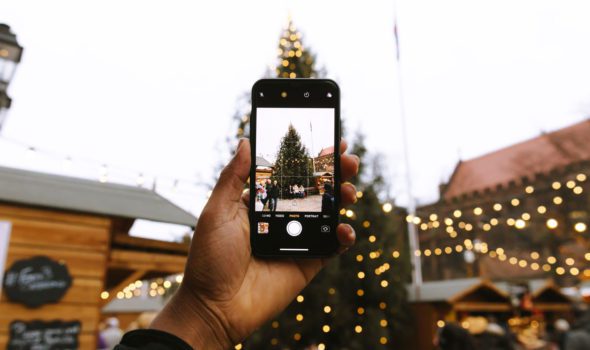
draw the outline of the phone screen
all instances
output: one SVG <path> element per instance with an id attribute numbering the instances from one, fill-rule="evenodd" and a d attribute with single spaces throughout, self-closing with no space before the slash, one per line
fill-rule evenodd
<path id="1" fill-rule="evenodd" d="M 268 88 L 256 97 L 251 127 L 253 140 L 252 149 L 254 164 L 250 187 L 251 199 L 251 233 L 253 248 L 264 255 L 279 256 L 284 255 L 323 256 L 333 249 L 338 211 L 339 194 L 338 149 L 339 132 L 336 93 L 327 86 L 323 88 L 302 85 L 297 88 L 287 86 Z"/>

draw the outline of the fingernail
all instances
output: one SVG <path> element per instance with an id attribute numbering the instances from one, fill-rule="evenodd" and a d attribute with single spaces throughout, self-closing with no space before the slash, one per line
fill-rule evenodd
<path id="1" fill-rule="evenodd" d="M 240 138 L 238 144 L 236 148 L 235 154 L 237 154 L 239 151 L 245 140 L 245 138 Z"/>
<path id="2" fill-rule="evenodd" d="M 356 239 L 356 233 L 354 229 L 353 230 L 351 226 L 351 231 L 350 235 L 354 242 Z"/>

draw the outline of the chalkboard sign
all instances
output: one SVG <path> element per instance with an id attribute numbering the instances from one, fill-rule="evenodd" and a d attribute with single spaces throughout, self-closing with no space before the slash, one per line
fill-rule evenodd
<path id="1" fill-rule="evenodd" d="M 39 256 L 28 259 L 15 261 L 12 265 L 6 272 L 4 279 L 4 290 L 10 301 L 22 303 L 29 307 L 38 307 L 45 304 L 58 302 L 65 294 L 71 285 L 72 280 L 66 265 L 52 260 L 44 256 Z"/>
<path id="2" fill-rule="evenodd" d="M 49 322 L 37 321 L 24 322 L 26 321 L 13 321 L 10 325 L 10 335 L 6 350 L 55 350 L 78 349 L 79 345 L 78 337 L 81 329 L 81 325 L 79 321 L 64 322 L 59 320 Z"/>

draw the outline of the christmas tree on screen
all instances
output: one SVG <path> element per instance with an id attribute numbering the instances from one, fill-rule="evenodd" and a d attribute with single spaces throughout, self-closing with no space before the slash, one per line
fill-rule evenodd
<path id="1" fill-rule="evenodd" d="M 409 332 L 408 310 L 405 301 L 405 285 L 409 277 L 409 263 L 405 241 L 405 212 L 394 208 L 381 194 L 386 192 L 386 183 L 378 155 L 372 156 L 366 150 L 363 136 L 359 133 L 350 147 L 351 152 L 361 157 L 360 173 L 350 181 L 358 188 L 357 203 L 340 210 L 340 220 L 353 226 L 357 234 L 357 244 L 346 253 L 334 259 L 284 311 L 242 343 L 237 345 L 236 349 L 404 349 L 404 334 Z M 290 20 L 279 41 L 278 64 L 275 71 L 276 77 L 295 78 L 319 77 L 324 75 L 315 69 L 315 58 L 303 44 L 302 37 Z M 301 175 L 306 169 L 309 155 L 302 145 L 296 130 L 289 128 L 284 137 L 275 163 L 275 176 L 284 175 L 293 168 L 297 168 L 296 173 Z M 238 126 L 237 138 L 248 136 L 249 111 L 237 113 Z"/>
<path id="2" fill-rule="evenodd" d="M 291 185 L 296 185 L 309 187 L 309 177 L 313 172 L 311 163 L 311 159 L 308 154 L 306 147 L 302 144 L 300 136 L 296 129 L 290 124 L 288 130 L 282 139 L 275 163 L 273 179 L 278 181 L 280 187 L 284 189 Z"/>

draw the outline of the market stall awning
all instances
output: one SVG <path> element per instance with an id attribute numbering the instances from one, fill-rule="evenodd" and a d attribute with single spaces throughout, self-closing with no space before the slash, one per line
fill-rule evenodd
<path id="1" fill-rule="evenodd" d="M 533 292 L 533 308 L 543 311 L 568 311 L 572 310 L 573 305 L 573 301 L 567 296 L 560 291 L 555 285 L 551 284 L 547 284 Z"/>

